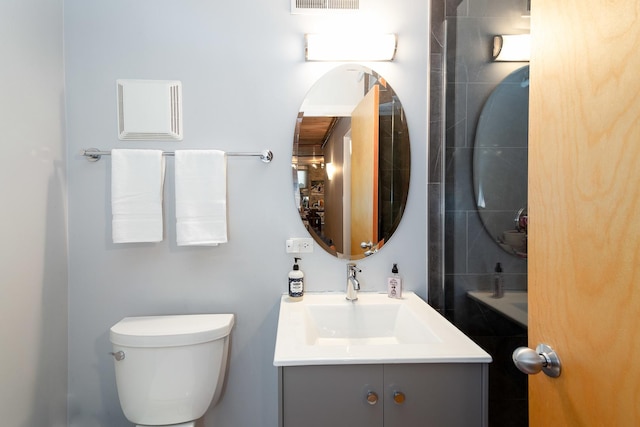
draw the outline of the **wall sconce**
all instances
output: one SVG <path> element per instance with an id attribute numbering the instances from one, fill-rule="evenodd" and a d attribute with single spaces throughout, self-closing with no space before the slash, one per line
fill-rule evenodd
<path id="1" fill-rule="evenodd" d="M 515 62 L 519 61 L 526 62 L 530 61 L 530 34 L 523 34 L 519 35 L 496 35 L 493 39 L 493 61 L 510 61 Z"/>
<path id="2" fill-rule="evenodd" d="M 397 47 L 397 34 L 351 34 L 347 35 L 333 34 L 305 34 L 305 57 L 306 61 L 391 61 L 394 59 Z"/>
<path id="3" fill-rule="evenodd" d="M 335 165 L 332 163 L 326 163 L 326 171 L 328 180 L 332 181 L 335 174 L 336 170 L 336 169 Z"/>

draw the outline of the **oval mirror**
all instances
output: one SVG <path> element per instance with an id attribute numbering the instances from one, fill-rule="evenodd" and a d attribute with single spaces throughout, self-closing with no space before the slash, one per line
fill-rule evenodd
<path id="1" fill-rule="evenodd" d="M 508 75 L 493 91 L 484 105 L 478 124 L 475 140 L 473 168 L 474 187 L 478 212 L 485 228 L 499 246 L 509 253 L 526 259 L 527 253 L 527 200 L 528 192 L 527 177 L 528 165 L 527 150 L 528 142 L 529 66 L 525 66 Z"/>
<path id="2" fill-rule="evenodd" d="M 356 260 L 377 252 L 388 241 L 400 222 L 405 208 L 408 193 L 410 170 L 410 146 L 407 124 L 402 106 L 396 94 L 384 78 L 366 67 L 351 64 L 341 66 L 329 72 L 317 81 L 306 96 L 297 117 L 293 145 L 292 165 L 295 203 L 303 223 L 318 245 L 339 258 Z"/>

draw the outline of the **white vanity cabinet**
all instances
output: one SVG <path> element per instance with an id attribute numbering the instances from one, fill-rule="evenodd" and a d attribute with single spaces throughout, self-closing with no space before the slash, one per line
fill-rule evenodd
<path id="1" fill-rule="evenodd" d="M 427 426 L 446 427 L 487 426 L 487 379 L 488 365 L 484 363 L 436 363 L 410 364 L 363 364 L 296 366 L 278 367 L 279 378 L 280 427 L 423 427 Z"/>
<path id="2" fill-rule="evenodd" d="M 279 427 L 481 427 L 487 425 L 488 366 L 492 357 L 414 293 L 409 291 L 400 299 L 387 298 L 386 293 L 359 293 L 357 301 L 347 301 L 343 293 L 306 293 L 302 301 L 290 301 L 285 294 L 281 299 L 274 359 L 279 375 Z"/>

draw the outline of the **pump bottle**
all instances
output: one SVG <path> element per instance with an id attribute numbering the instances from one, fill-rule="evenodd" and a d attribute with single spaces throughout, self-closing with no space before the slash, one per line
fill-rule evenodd
<path id="1" fill-rule="evenodd" d="M 494 271 L 493 280 L 493 298 L 502 298 L 504 295 L 504 280 L 502 272 L 503 272 L 502 268 L 501 263 L 498 262 L 495 267 Z"/>
<path id="2" fill-rule="evenodd" d="M 392 276 L 387 279 L 387 283 L 388 297 L 391 298 L 402 298 L 402 280 L 399 274 L 397 264 L 394 263 L 392 269 Z"/>
<path id="3" fill-rule="evenodd" d="M 304 292 L 304 274 L 299 268 L 297 263 L 301 258 L 296 257 L 294 260 L 294 264 L 288 276 L 288 291 L 290 299 L 295 300 L 301 300 L 303 296 Z"/>

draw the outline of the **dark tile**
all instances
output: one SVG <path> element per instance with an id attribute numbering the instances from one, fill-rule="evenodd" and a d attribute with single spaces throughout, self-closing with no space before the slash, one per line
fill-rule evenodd
<path id="1" fill-rule="evenodd" d="M 458 0 L 446 0 L 446 7 L 445 12 L 447 17 L 466 16 L 468 13 L 468 1 Z"/>
<path id="2" fill-rule="evenodd" d="M 528 427 L 528 400 L 516 400 L 512 399 L 508 400 L 501 399 L 495 400 L 490 398 L 489 403 L 489 425 L 492 427 Z"/>
<path id="3" fill-rule="evenodd" d="M 428 248 L 428 286 L 429 304 L 438 310 L 443 311 L 445 307 L 444 293 L 443 272 L 444 253 L 443 249 L 444 239 L 444 227 L 442 207 L 442 184 L 428 184 L 428 233 L 429 237 Z"/>
<path id="4" fill-rule="evenodd" d="M 476 210 L 475 193 L 473 188 L 472 167 L 472 160 L 473 150 L 469 148 L 449 148 L 446 150 L 445 165 L 445 198 L 445 209 L 448 211 L 461 211 Z"/>
<path id="5" fill-rule="evenodd" d="M 489 233 L 483 224 L 478 214 L 474 211 L 469 211 L 467 219 L 468 251 L 467 255 L 468 259 L 468 272 L 478 274 L 488 274 L 492 273 L 497 262 L 501 262 L 505 276 L 515 274 L 527 274 L 527 260 L 513 255 L 504 250 L 500 246 Z M 510 282 L 508 289 L 523 289 L 520 285 L 513 286 Z"/>
<path id="6" fill-rule="evenodd" d="M 467 147 L 467 83 L 452 83 L 447 81 L 446 86 L 445 126 L 446 148 L 456 147 Z"/>
<path id="7" fill-rule="evenodd" d="M 445 0 L 433 0 L 431 3 L 431 36 L 430 40 L 431 44 L 431 53 L 443 53 L 445 46 L 445 34 L 444 30 L 445 16 Z"/>
<path id="8" fill-rule="evenodd" d="M 500 18 L 508 22 L 512 22 L 512 20 L 519 19 L 526 11 L 527 0 L 465 0 L 468 4 L 468 15 L 471 17 L 491 17 Z"/>
<path id="9" fill-rule="evenodd" d="M 517 33 L 511 22 L 507 23 L 504 18 L 484 17 L 457 17 L 454 22 L 448 21 L 447 28 L 447 68 L 452 75 L 448 80 L 449 82 L 464 83 L 498 83 L 509 73 L 522 65 L 522 63 L 500 62 L 493 62 L 491 56 L 494 36 L 500 34 L 512 34 Z M 518 32 L 522 32 L 521 28 Z"/>
<path id="10" fill-rule="evenodd" d="M 475 147 L 475 142 L 476 132 L 481 114 L 485 104 L 492 92 L 498 85 L 494 82 L 489 83 L 475 83 L 467 85 L 467 101 L 466 105 L 467 111 L 467 127 L 466 131 L 467 137 L 467 145 L 471 147 Z"/>
<path id="11" fill-rule="evenodd" d="M 465 274 L 467 271 L 467 235 L 466 212 L 445 212 L 444 250 L 445 256 L 445 274 Z"/>

